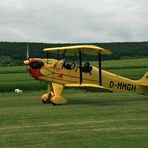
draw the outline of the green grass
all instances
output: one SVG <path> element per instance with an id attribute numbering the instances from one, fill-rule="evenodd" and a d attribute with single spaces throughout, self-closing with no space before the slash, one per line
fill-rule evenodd
<path id="1" fill-rule="evenodd" d="M 31 77 L 28 74 L 24 73 L 11 73 L 13 74 L 7 73 L 9 74 L 0 74 L 0 91 L 2 92 L 9 91 L 13 91 L 17 88 L 25 90 L 41 90 L 47 88 L 47 85 L 43 82 L 33 80 L 35 79 Z"/>
<path id="2" fill-rule="evenodd" d="M 137 80 L 143 77 L 144 75 L 148 70 L 148 68 L 133 68 L 135 69 L 131 68 L 133 69 L 110 69 L 106 71 L 109 71 L 116 74 L 129 78 L 135 80 Z"/>
<path id="3" fill-rule="evenodd" d="M 27 70 L 26 66 L 9 66 L 7 67 L 0 67 L 0 74 L 6 74 L 11 73 L 9 74 L 14 73 L 26 73 L 27 71 Z"/>
<path id="4" fill-rule="evenodd" d="M 96 94 L 92 93 L 85 93 L 79 92 L 75 93 L 75 91 L 71 90 L 65 90 L 63 95 L 68 99 L 69 103 L 68 105 L 60 106 L 42 105 L 38 99 L 40 95 L 44 93 L 43 91 L 36 92 L 25 92 L 20 95 L 13 93 L 0 93 L 0 147 L 5 148 L 11 147 L 28 148 L 39 148 L 43 147 L 58 148 L 68 148 L 66 147 L 75 148 L 99 148 L 97 147 L 104 148 L 108 147 L 111 148 L 148 148 L 148 107 L 148 97 L 144 96 L 137 95 L 131 94 L 108 94 L 100 93 Z"/>
<path id="5" fill-rule="evenodd" d="M 148 68 L 148 58 L 143 58 L 145 59 L 136 59 L 120 60 L 113 60 L 103 61 L 102 64 L 102 68 L 105 69 L 126 69 L 141 68 Z M 98 66 L 97 62 L 91 62 L 93 65 Z"/>

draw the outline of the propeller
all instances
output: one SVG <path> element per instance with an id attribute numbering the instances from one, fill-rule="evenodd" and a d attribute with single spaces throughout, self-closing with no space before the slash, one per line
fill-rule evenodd
<path id="1" fill-rule="evenodd" d="M 28 79 L 28 70 L 29 58 L 29 43 L 27 43 L 26 54 L 26 61 L 25 59 L 24 63 L 26 66 L 26 71 L 27 71 L 26 75 L 26 79 Z"/>
<path id="2" fill-rule="evenodd" d="M 49 55 L 47 50 L 46 54 L 47 64 L 48 62 Z"/>
<path id="3" fill-rule="evenodd" d="M 27 61 L 29 58 L 29 43 L 27 43 L 27 47 L 26 56 Z"/>
<path id="4" fill-rule="evenodd" d="M 25 59 L 24 64 L 28 65 L 29 63 L 29 44 L 27 43 L 26 56 L 26 61 Z"/>

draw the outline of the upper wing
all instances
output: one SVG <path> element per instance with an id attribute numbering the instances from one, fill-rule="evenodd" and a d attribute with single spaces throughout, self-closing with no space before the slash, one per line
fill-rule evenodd
<path id="1" fill-rule="evenodd" d="M 78 84 L 65 84 L 64 87 L 69 87 L 77 89 L 84 90 L 92 92 L 111 92 L 109 93 L 113 92 L 113 91 L 109 89 L 99 85 L 91 84 L 80 84 L 82 85 Z"/>
<path id="2" fill-rule="evenodd" d="M 102 54 L 105 55 L 109 55 L 113 53 L 111 51 L 97 46 L 91 45 L 78 45 L 76 46 L 69 46 L 63 47 L 47 48 L 43 49 L 44 51 L 48 51 L 54 53 L 55 53 L 55 52 L 59 54 L 65 54 L 66 52 L 66 55 L 77 55 L 79 51 L 80 51 L 85 54 L 88 55 L 96 55 L 97 52 Z"/>

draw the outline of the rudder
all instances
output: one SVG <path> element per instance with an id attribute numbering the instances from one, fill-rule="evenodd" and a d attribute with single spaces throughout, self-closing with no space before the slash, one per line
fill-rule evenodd
<path id="1" fill-rule="evenodd" d="M 148 70 L 145 74 L 139 81 L 141 85 L 148 86 Z"/>

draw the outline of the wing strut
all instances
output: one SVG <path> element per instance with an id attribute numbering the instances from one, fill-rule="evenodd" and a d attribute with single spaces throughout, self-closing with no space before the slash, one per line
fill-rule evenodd
<path id="1" fill-rule="evenodd" d="M 102 86 L 102 70 L 101 72 L 102 68 L 101 57 L 101 53 L 98 52 L 98 61 L 99 75 L 99 85 Z"/>
<path id="2" fill-rule="evenodd" d="M 46 53 L 47 64 L 48 63 L 49 55 L 48 50 Z"/>
<path id="3" fill-rule="evenodd" d="M 79 58 L 80 68 L 79 66 L 80 70 L 80 86 L 82 83 L 82 53 L 80 49 L 79 52 Z"/>

